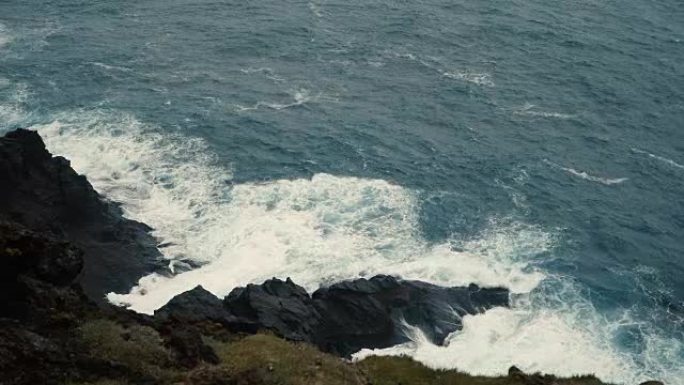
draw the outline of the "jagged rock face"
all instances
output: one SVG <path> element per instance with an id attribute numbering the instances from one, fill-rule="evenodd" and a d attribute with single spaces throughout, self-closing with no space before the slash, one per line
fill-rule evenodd
<path id="1" fill-rule="evenodd" d="M 77 174 L 70 166 L 69 161 L 61 157 L 53 157 L 46 149 L 41 137 L 36 132 L 20 129 L 8 133 L 0 139 L 0 218 L 21 224 L 33 230 L 47 233 L 73 243 L 84 252 L 84 268 L 79 280 L 85 292 L 94 300 L 102 302 L 107 292 L 128 290 L 140 277 L 160 267 L 161 255 L 156 247 L 156 242 L 149 233 L 150 228 L 143 224 L 123 218 L 119 207 L 102 199 L 83 176 Z"/>
<path id="2" fill-rule="evenodd" d="M 285 281 L 274 279 L 269 280 L 260 285 L 251 284 L 243 288 L 237 288 L 224 298 L 223 304 L 233 318 L 237 320 L 242 328 L 246 325 L 258 325 L 258 327 L 277 331 L 285 338 L 296 341 L 315 342 L 315 335 L 322 316 L 318 313 L 310 296 L 303 288 L 294 284 L 289 278 Z"/>
<path id="3" fill-rule="evenodd" d="M 477 314 L 496 306 L 508 306 L 509 302 L 508 290 L 503 288 L 479 288 L 476 284 L 465 287 L 442 287 L 423 282 L 399 280 L 393 277 L 380 275 L 368 280 L 364 279 L 342 282 L 314 292 L 312 296 L 317 310 L 322 316 L 316 343 L 324 349 L 345 356 L 364 348 L 379 348 L 391 346 L 408 340 L 403 329 L 404 323 L 419 328 L 433 343 L 441 345 L 449 334 L 462 328 L 461 317 L 467 314 Z"/>
<path id="4" fill-rule="evenodd" d="M 360 279 L 343 282 L 318 290 L 310 297 L 306 291 L 289 280 L 271 279 L 260 285 L 252 285 L 234 290 L 221 302 L 210 293 L 199 287 L 178 296 L 154 314 L 158 320 L 179 319 L 195 322 L 206 320 L 220 323 L 233 330 L 246 331 L 256 328 L 272 330 L 284 338 L 312 343 L 323 350 L 343 356 L 347 356 L 363 348 L 382 348 L 408 341 L 404 328 L 404 323 L 417 327 L 435 344 L 442 344 L 447 335 L 461 328 L 460 318 L 467 314 L 476 314 L 495 306 L 509 306 L 508 290 L 501 288 L 481 288 L 477 286 L 445 288 L 418 281 L 405 281 L 389 276 L 377 276 L 370 279 Z"/>

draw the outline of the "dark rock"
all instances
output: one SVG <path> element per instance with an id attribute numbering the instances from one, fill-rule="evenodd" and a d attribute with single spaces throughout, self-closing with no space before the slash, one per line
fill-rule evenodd
<path id="1" fill-rule="evenodd" d="M 315 329 L 319 323 L 320 318 L 308 293 L 301 287 L 294 284 L 289 278 L 285 281 L 273 278 L 260 285 L 251 284 L 246 287 L 233 290 L 224 300 L 225 308 L 241 323 L 248 325 L 256 324 L 263 328 L 276 331 L 285 338 L 295 341 L 315 342 L 311 339 L 315 334 Z"/>
<path id="2" fill-rule="evenodd" d="M 524 375 L 524 372 L 517 367 L 515 366 L 511 366 L 508 370 L 508 376 L 514 377 L 522 375 Z"/>
<path id="3" fill-rule="evenodd" d="M 220 323 L 225 323 L 231 316 L 229 312 L 224 309 L 222 301 L 214 295 L 206 290 L 202 286 L 198 286 L 193 289 L 176 296 L 172 299 L 164 306 L 155 312 L 155 318 L 163 322 L 167 322 L 171 321 L 183 323 L 195 323 L 205 321 L 210 321 Z"/>
<path id="4" fill-rule="evenodd" d="M 80 288 L 73 288 L 72 285 L 80 274 L 83 265 L 82 252 L 73 246 L 49 235 L 43 235 L 30 231 L 15 223 L 0 221 L 0 260 L 3 266 L 0 270 L 0 317 L 7 317 L 24 321 L 33 320 L 42 324 L 53 322 L 60 309 L 69 309 L 69 314 L 77 313 L 81 314 L 88 309 L 89 301 L 83 297 Z"/>
<path id="5" fill-rule="evenodd" d="M 24 328 L 18 323 L 11 323 L 7 321 L 0 321 L 0 383 L 5 384 L 55 384 L 60 383 L 61 378 L 54 378 L 54 373 L 69 373 L 69 364 L 64 349 L 47 338 Z"/>
<path id="6" fill-rule="evenodd" d="M 205 344 L 202 339 L 202 336 L 199 330 L 191 326 L 185 325 L 179 325 L 171 329 L 170 334 L 166 337 L 167 345 L 176 355 L 176 361 L 183 366 L 190 368 L 197 366 L 201 362 L 205 362 L 213 364 L 219 363 L 219 359 L 211 347 Z"/>
<path id="7" fill-rule="evenodd" d="M 647 381 L 640 384 L 641 385 L 664 385 L 664 383 L 659 381 Z"/>
<path id="8" fill-rule="evenodd" d="M 163 267 L 159 262 L 161 255 L 157 248 L 155 239 L 149 234 L 150 228 L 143 224 L 123 218 L 121 209 L 117 205 L 107 201 L 97 194 L 85 177 L 77 174 L 70 166 L 69 161 L 61 157 L 53 157 L 47 150 L 40 136 L 32 131 L 20 129 L 8 133 L 0 139 L 0 218 L 22 224 L 32 230 L 62 238 L 84 251 L 84 266 L 79 281 L 87 295 L 98 302 L 104 302 L 104 295 L 111 291 L 127 291 L 141 276 Z M 58 279 L 69 276 L 48 267 L 43 271 Z"/>
<path id="9" fill-rule="evenodd" d="M 363 348 L 384 348 L 409 340 L 403 328 L 404 323 L 420 329 L 433 343 L 441 345 L 449 334 L 462 328 L 461 317 L 467 314 L 476 314 L 495 306 L 509 306 L 508 290 L 501 288 L 484 289 L 477 286 L 446 288 L 418 281 L 403 281 L 390 276 L 377 276 L 370 279 L 361 279 L 339 283 L 316 291 L 313 295 L 314 305 L 323 320 L 317 329 L 316 342 L 322 349 L 346 356 Z"/>
<path id="10" fill-rule="evenodd" d="M 195 323 L 209 321 L 222 324 L 233 331 L 254 332 L 259 329 L 270 330 L 289 340 L 310 342 L 323 350 L 343 356 L 347 356 L 363 348 L 382 348 L 408 341 L 404 324 L 419 328 L 433 343 L 442 344 L 447 335 L 461 328 L 461 316 L 468 314 L 476 314 L 495 306 L 508 306 L 508 290 L 500 288 L 486 289 L 477 286 L 445 288 L 418 281 L 405 281 L 389 276 L 377 276 L 370 279 L 361 279 L 343 282 L 318 290 L 311 296 L 302 288 L 288 279 L 284 281 L 275 278 L 258 285 L 251 284 L 245 287 L 234 289 L 222 302 L 200 286 L 177 296 L 155 313 L 155 318 L 165 324 L 171 320 Z"/>

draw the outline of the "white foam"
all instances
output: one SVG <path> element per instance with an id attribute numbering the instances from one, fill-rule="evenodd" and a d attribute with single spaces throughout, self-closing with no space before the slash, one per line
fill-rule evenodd
<path id="1" fill-rule="evenodd" d="M 472 83 L 477 85 L 490 87 L 494 87 L 495 85 L 491 79 L 491 75 L 487 73 L 482 72 L 460 71 L 445 71 L 442 75 L 448 78 L 460 80 Z"/>
<path id="2" fill-rule="evenodd" d="M 88 64 L 101 68 L 108 71 L 128 72 L 132 72 L 132 69 L 131 69 L 127 67 L 112 65 L 100 62 L 89 62 Z"/>
<path id="3" fill-rule="evenodd" d="M 52 123 L 32 127 L 42 135 L 51 152 L 67 156 L 76 170 L 87 175 L 96 189 L 112 200 L 124 203 L 123 208 L 126 216 L 152 225 L 161 242 L 173 244 L 164 248 L 164 254 L 171 259 L 182 258 L 189 254 L 188 248 L 193 246 L 191 234 L 219 215 L 214 210 L 223 198 L 220 194 L 220 186 L 231 179 L 231 170 L 213 167 L 213 158 L 202 141 L 160 134 L 128 114 L 78 110 L 57 115 Z"/>
<path id="4" fill-rule="evenodd" d="M 247 67 L 249 68 L 239 70 L 243 73 L 248 75 L 253 74 L 262 74 L 266 77 L 277 82 L 282 82 L 286 80 L 281 77 L 272 69 L 268 67 Z"/>
<path id="5" fill-rule="evenodd" d="M 280 103 L 260 101 L 251 106 L 236 105 L 237 111 L 241 112 L 257 110 L 261 108 L 267 108 L 277 110 L 281 110 L 303 105 L 310 102 L 314 102 L 320 99 L 322 95 L 320 94 L 312 94 L 308 89 L 299 89 L 292 92 L 293 101 L 289 103 Z"/>
<path id="6" fill-rule="evenodd" d="M 585 180 L 602 184 L 607 185 L 611 185 L 620 184 L 630 179 L 626 177 L 616 178 L 611 178 L 593 175 L 588 173 L 584 171 L 580 171 L 573 168 L 565 167 L 552 162 L 548 160 L 543 160 L 548 164 L 555 168 L 562 170 L 570 174 Z"/>
<path id="7" fill-rule="evenodd" d="M 576 115 L 570 114 L 557 112 L 541 111 L 537 110 L 535 105 L 527 103 L 522 107 L 514 111 L 513 114 L 517 115 L 521 115 L 535 117 L 548 118 L 552 118 L 565 120 L 574 118 Z"/>
<path id="8" fill-rule="evenodd" d="M 25 84 L 19 83 L 14 83 L 9 80 L 4 78 L 0 78 L 0 92 L 6 96 L 0 99 L 0 128 L 5 127 L 11 127 L 24 121 L 28 115 L 24 108 L 24 105 L 29 96 L 28 88 Z"/>
<path id="9" fill-rule="evenodd" d="M 653 159 L 655 159 L 668 165 L 679 169 L 684 169 L 684 165 L 678 163 L 671 159 L 661 156 L 650 153 L 636 148 L 632 148 L 632 152 L 633 151 L 637 153 L 645 155 Z"/>
<path id="10" fill-rule="evenodd" d="M 586 180 L 599 183 L 606 185 L 610 185 L 619 184 L 624 182 L 629 179 L 625 177 L 619 178 L 610 178 L 595 176 L 588 173 L 584 171 L 580 171 L 570 168 L 562 167 L 563 170 L 571 174 Z"/>
<path id="11" fill-rule="evenodd" d="M 470 69 L 457 70 L 445 70 L 440 58 L 431 56 L 423 57 L 404 51 L 384 50 L 383 55 L 387 57 L 402 59 L 418 63 L 418 64 L 438 73 L 447 78 L 463 81 L 481 86 L 490 87 L 494 87 L 495 85 L 492 79 L 492 75 L 486 72 L 474 71 Z"/>
<path id="12" fill-rule="evenodd" d="M 198 232 L 192 244 L 203 258 L 212 258 L 210 263 L 198 269 L 169 278 L 151 275 L 129 294 L 109 296 L 115 302 L 129 304 L 137 311 L 150 312 L 162 305 L 173 296 L 200 284 L 221 297 L 235 287 L 252 282 L 260 282 L 271 277 L 291 277 L 310 291 L 317 289 L 321 284 L 351 278 L 385 273 L 450 285 L 463 285 L 474 282 L 489 286 L 504 284 L 516 291 L 526 291 L 537 285 L 542 275 L 533 271 L 523 273 L 524 263 L 511 262 L 512 256 L 536 254 L 548 248 L 548 238 L 542 233 L 532 229 L 520 231 L 523 241 L 517 241 L 507 229 L 492 230 L 478 239 L 459 243 L 460 252 L 455 252 L 449 244 L 427 245 L 417 233 L 416 201 L 414 193 L 383 181 L 319 174 L 310 179 L 280 180 L 263 184 L 239 184 L 230 191 L 231 202 L 217 208 L 223 214 L 221 219 Z"/>
<path id="13" fill-rule="evenodd" d="M 318 18 L 322 18 L 324 16 L 322 11 L 321 8 L 320 4 L 314 1 L 309 1 L 308 4 L 310 10 L 314 16 Z"/>
<path id="14" fill-rule="evenodd" d="M 540 372 L 566 376 L 581 374 L 593 374 L 605 381 L 627 384 L 636 384 L 647 380 L 658 379 L 668 384 L 682 384 L 684 369 L 679 364 L 681 360 L 678 354 L 684 347 L 684 342 L 662 337 L 653 332 L 643 333 L 645 347 L 642 353 L 626 353 L 617 348 L 613 340 L 621 328 L 633 326 L 638 323 L 629 312 L 611 318 L 600 315 L 585 298 L 580 297 L 578 288 L 569 279 L 562 277 L 547 277 L 557 285 L 553 294 L 536 291 L 528 295 L 517 296 L 511 309 L 496 308 L 479 315 L 470 315 L 463 317 L 463 330 L 452 334 L 445 340 L 445 347 L 432 344 L 416 329 L 407 334 L 412 338 L 412 342 L 386 349 L 372 350 L 365 349 L 354 355 L 355 360 L 362 359 L 370 355 L 409 355 L 432 368 L 449 369 L 457 368 L 473 374 L 490 375 L 503 375 L 512 364 L 527 372 Z"/>

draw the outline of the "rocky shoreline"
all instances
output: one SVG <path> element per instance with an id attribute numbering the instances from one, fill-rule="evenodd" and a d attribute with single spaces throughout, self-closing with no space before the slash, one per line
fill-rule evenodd
<path id="1" fill-rule="evenodd" d="M 506 288 L 456 287 L 449 288 L 384 276 L 340 282 L 310 294 L 290 280 L 271 279 L 261 284 L 235 289 L 222 300 L 200 287 L 178 295 L 151 317 L 107 304 L 103 297 L 107 292 L 128 290 L 143 274 L 163 269 L 162 259 L 148 226 L 122 217 L 121 208 L 99 196 L 86 179 L 75 172 L 64 158 L 51 156 L 37 133 L 18 129 L 0 138 L 0 256 L 2 260 L 0 300 L 0 384 L 377 384 L 602 384 L 592 376 L 559 379 L 553 376 L 527 375 L 513 367 L 504 377 L 476 377 L 454 371 L 433 371 L 405 357 L 374 357 L 355 363 L 342 359 L 363 348 L 383 348 L 407 341 L 405 324 L 419 328 L 434 344 L 442 344 L 447 335 L 461 328 L 460 316 L 483 312 L 493 307 L 510 305 Z"/>

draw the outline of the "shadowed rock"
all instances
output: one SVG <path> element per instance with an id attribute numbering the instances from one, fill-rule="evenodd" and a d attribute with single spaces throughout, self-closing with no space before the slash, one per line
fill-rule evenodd
<path id="1" fill-rule="evenodd" d="M 116 205 L 103 199 L 92 187 L 85 177 L 77 174 L 70 166 L 69 161 L 61 157 L 53 157 L 47 150 L 41 138 L 36 132 L 19 129 L 8 133 L 0 141 L 0 218 L 21 224 L 35 231 L 40 231 L 70 242 L 84 251 L 84 267 L 79 280 L 87 296 L 99 302 L 104 301 L 104 295 L 111 291 L 126 291 L 142 276 L 161 267 L 159 263 L 161 255 L 157 248 L 155 239 L 149 234 L 150 228 L 143 224 L 124 218 L 121 209 Z"/>
<path id="2" fill-rule="evenodd" d="M 321 315 L 321 324 L 317 330 L 316 343 L 323 349 L 345 356 L 364 348 L 382 348 L 408 341 L 404 328 L 408 325 L 419 328 L 434 344 L 441 345 L 449 334 L 462 328 L 461 317 L 468 314 L 477 314 L 496 306 L 509 306 L 508 290 L 503 288 L 481 288 L 476 285 L 465 287 L 442 287 L 419 281 L 405 281 L 389 276 L 380 275 L 369 279 L 360 279 L 343 282 L 316 291 L 312 296 L 316 308 Z"/>

